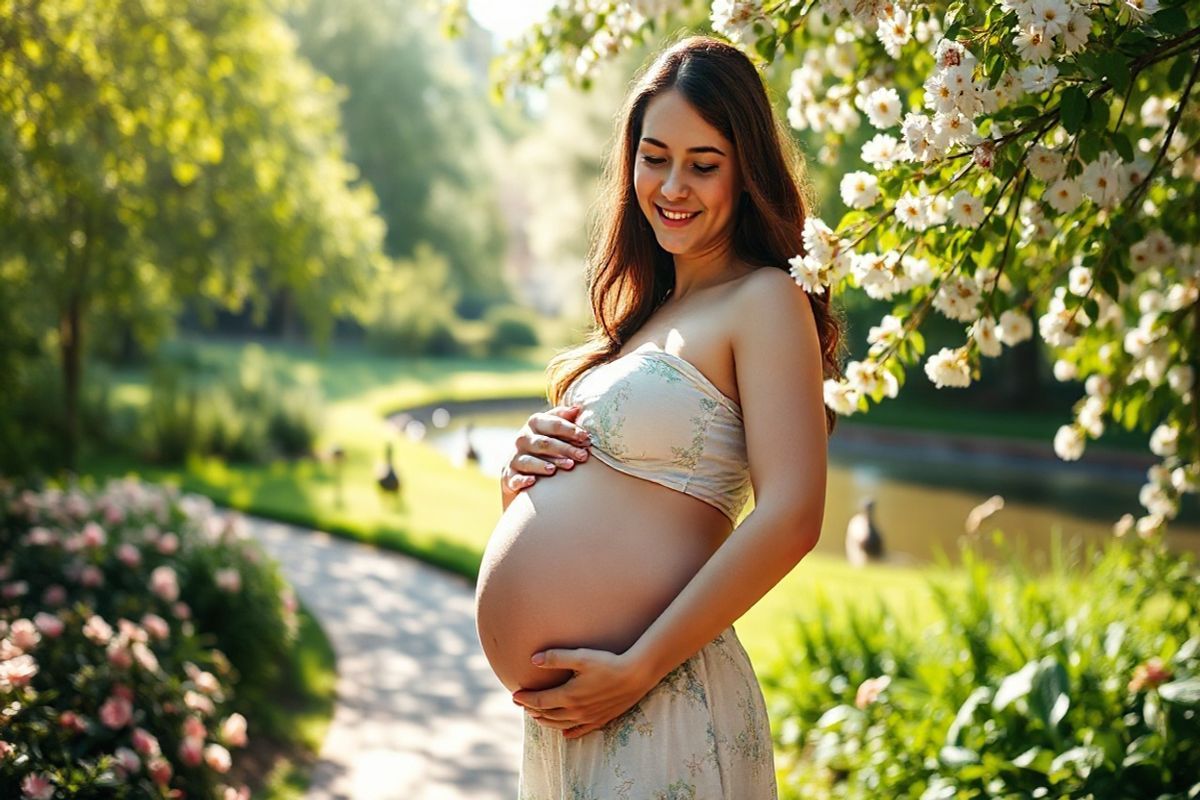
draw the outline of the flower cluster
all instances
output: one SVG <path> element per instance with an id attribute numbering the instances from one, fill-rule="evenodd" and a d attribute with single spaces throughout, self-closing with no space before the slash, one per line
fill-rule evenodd
<path id="1" fill-rule="evenodd" d="M 98 494 L 75 488 L 20 491 L 0 480 L 0 648 L 0 795 L 27 798 L 65 797 L 67 792 L 127 785 L 147 797 L 212 797 L 230 800 L 250 797 L 247 788 L 226 783 L 232 764 L 230 749 L 247 745 L 247 717 L 233 709 L 233 680 L 241 670 L 222 650 L 201 642 L 222 633 L 202 618 L 208 601 L 197 588 L 212 583 L 217 591 L 237 596 L 258 558 L 218 567 L 215 575 L 203 575 L 204 565 L 219 565 L 233 549 L 250 551 L 239 520 L 218 517 L 209 502 L 131 481 L 112 482 Z M 293 600 L 277 597 L 282 613 L 294 617 Z"/>

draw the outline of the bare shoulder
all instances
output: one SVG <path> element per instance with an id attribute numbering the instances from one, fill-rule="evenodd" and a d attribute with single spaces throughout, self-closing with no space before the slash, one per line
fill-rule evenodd
<path id="1" fill-rule="evenodd" d="M 740 280 L 732 299 L 735 323 L 735 335 L 747 333 L 754 329 L 766 328 L 781 333 L 785 331 L 798 331 L 813 323 L 813 313 L 808 294 L 785 270 L 773 267 L 761 267 Z"/>

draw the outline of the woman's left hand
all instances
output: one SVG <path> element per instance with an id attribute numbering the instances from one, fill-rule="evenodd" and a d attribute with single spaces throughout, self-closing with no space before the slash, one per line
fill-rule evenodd
<path id="1" fill-rule="evenodd" d="M 575 675 L 559 686 L 541 690 L 519 690 L 512 695 L 513 700 L 527 709 L 541 725 L 562 730 L 565 738 L 577 738 L 600 728 L 629 709 L 655 686 L 647 669 L 628 654 L 615 654 L 607 650 L 581 649 L 550 649 L 534 655 L 535 665 L 546 668 L 575 670 Z M 540 664 L 536 660 L 538 655 L 545 655 Z"/>

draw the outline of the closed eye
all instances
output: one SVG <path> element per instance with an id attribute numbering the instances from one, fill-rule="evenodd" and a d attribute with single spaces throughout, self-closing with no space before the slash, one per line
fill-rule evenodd
<path id="1" fill-rule="evenodd" d="M 698 163 L 693 165 L 699 173 L 707 174 L 717 169 L 717 165 L 703 165 Z M 642 160 L 646 163 L 652 165 L 658 165 L 664 163 L 666 159 L 653 157 L 648 155 L 643 155 Z"/>

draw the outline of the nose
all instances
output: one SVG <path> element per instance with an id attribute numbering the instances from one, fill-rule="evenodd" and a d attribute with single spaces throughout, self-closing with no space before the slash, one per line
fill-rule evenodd
<path id="1" fill-rule="evenodd" d="M 682 168 L 673 168 L 665 180 L 662 186 L 662 192 L 665 199 L 676 200 L 686 196 L 687 191 L 687 187 L 684 174 Z"/>

